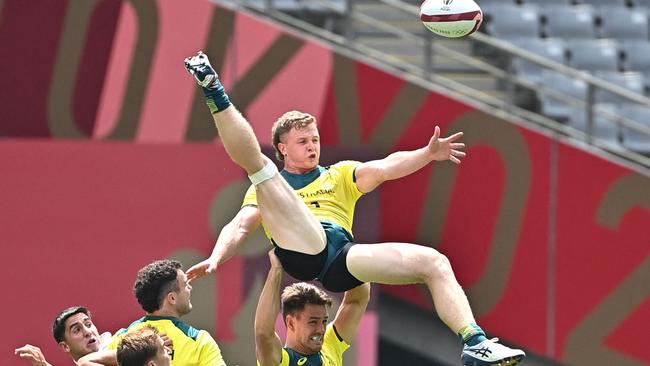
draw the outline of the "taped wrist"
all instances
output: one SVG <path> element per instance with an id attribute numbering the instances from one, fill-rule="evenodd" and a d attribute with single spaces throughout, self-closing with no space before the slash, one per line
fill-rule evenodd
<path id="1" fill-rule="evenodd" d="M 249 178 L 253 185 L 257 185 L 265 181 L 274 177 L 278 172 L 277 167 L 271 161 L 267 161 L 266 165 L 260 170 L 256 172 L 249 176 Z"/>
<path id="2" fill-rule="evenodd" d="M 206 101 L 206 103 L 212 114 L 222 111 L 232 104 L 231 103 L 228 96 L 225 92 L 224 88 L 220 81 L 217 78 L 212 88 L 202 88 Z"/>

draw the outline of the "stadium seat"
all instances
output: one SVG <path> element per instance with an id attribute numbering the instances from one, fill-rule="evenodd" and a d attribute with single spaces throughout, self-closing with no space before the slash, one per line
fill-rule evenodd
<path id="1" fill-rule="evenodd" d="M 590 6 L 579 5 L 577 6 L 551 6 L 547 5 L 540 8 L 544 26 L 544 35 L 547 37 L 554 37 L 568 39 L 591 39 L 597 36 L 595 29 L 593 10 Z"/>
<path id="2" fill-rule="evenodd" d="M 562 64 L 566 64 L 565 49 L 564 43 L 558 39 L 548 38 L 544 39 L 540 38 L 522 38 L 510 41 L 519 47 L 548 59 Z M 536 82 L 540 82 L 542 77 L 542 72 L 546 69 L 542 66 L 519 58 L 512 59 L 512 70 L 520 77 Z"/>
<path id="3" fill-rule="evenodd" d="M 619 71 L 619 55 L 616 42 L 612 40 L 605 39 L 597 40 L 582 40 L 567 40 L 566 43 L 569 56 L 568 59 L 568 64 L 575 68 L 592 72 L 597 71 Z"/>
<path id="4" fill-rule="evenodd" d="M 650 42 L 639 40 L 632 40 L 628 41 L 622 41 L 618 48 L 621 50 L 622 66 L 625 71 L 631 71 L 650 72 Z"/>
<path id="5" fill-rule="evenodd" d="M 650 0 L 631 0 L 632 3 L 634 7 L 643 7 L 650 8 Z"/>
<path id="6" fill-rule="evenodd" d="M 630 8 L 620 7 L 605 6 L 597 9 L 597 16 L 600 20 L 600 36 L 604 38 L 612 38 L 622 40 L 629 40 L 633 39 L 648 40 L 649 35 L 648 18 L 645 12 L 632 11 Z"/>
<path id="7" fill-rule="evenodd" d="M 532 4 L 545 6 L 550 5 L 567 5 L 567 6 L 572 4 L 572 0 L 522 0 L 520 1 L 524 4 Z"/>
<path id="8" fill-rule="evenodd" d="M 577 0 L 579 1 L 575 1 L 579 4 L 583 4 L 590 5 L 596 7 L 607 6 L 628 7 L 628 5 L 627 0 Z"/>
<path id="9" fill-rule="evenodd" d="M 650 135 L 646 135 L 638 131 L 626 127 L 622 127 L 621 130 L 622 131 L 623 145 L 629 149 L 646 155 L 650 154 Z M 620 107 L 620 114 L 630 119 L 650 127 L 650 107 L 634 104 L 622 104 Z"/>
<path id="10" fill-rule="evenodd" d="M 586 82 L 549 70 L 543 70 L 540 82 L 546 87 L 561 93 L 565 96 L 571 97 L 576 103 L 580 101 L 584 102 L 586 100 L 587 88 Z M 583 104 L 577 105 L 572 104 L 573 100 L 568 101 L 569 98 L 563 97 L 557 98 L 539 90 L 538 95 L 541 112 L 549 117 L 561 120 L 567 120 L 570 115 L 577 109 L 584 109 Z"/>
<path id="11" fill-rule="evenodd" d="M 620 149 L 620 129 L 615 116 L 619 115 L 619 108 L 614 104 L 595 104 L 594 108 L 592 136 L 599 139 L 603 142 L 608 143 L 609 147 L 615 149 Z M 567 125 L 583 132 L 587 133 L 587 125 L 586 110 L 582 108 L 573 111 L 568 120 Z M 604 114 L 609 114 L 611 117 Z"/>
<path id="12" fill-rule="evenodd" d="M 521 37 L 527 37 L 534 38 L 540 36 L 540 25 L 538 12 L 536 7 L 526 6 L 506 6 L 500 5 L 497 9 L 493 8 L 488 26 L 488 32 L 495 37 L 506 40 Z"/>
<path id="13" fill-rule="evenodd" d="M 642 95 L 645 93 L 645 77 L 640 72 L 596 72 L 595 76 L 616 85 Z M 631 102 L 630 100 L 621 96 L 603 90 L 597 89 L 595 91 L 595 100 L 599 103 L 622 103 Z"/>

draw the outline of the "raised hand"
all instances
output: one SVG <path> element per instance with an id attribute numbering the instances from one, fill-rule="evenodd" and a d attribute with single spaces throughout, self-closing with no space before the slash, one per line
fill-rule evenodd
<path id="1" fill-rule="evenodd" d="M 215 272 L 217 268 L 217 261 L 210 258 L 208 258 L 194 265 L 187 270 L 186 274 L 189 282 L 191 282 L 204 276 Z"/>
<path id="2" fill-rule="evenodd" d="M 15 349 L 15 354 L 21 358 L 31 362 L 33 366 L 51 366 L 46 360 L 40 348 L 32 345 L 27 344 L 25 346 Z"/>
<path id="3" fill-rule="evenodd" d="M 440 130 L 439 126 L 435 126 L 434 134 L 430 140 L 428 146 L 430 153 L 434 160 L 439 161 L 449 160 L 457 164 L 460 164 L 460 158 L 465 157 L 466 153 L 459 150 L 465 148 L 465 143 L 458 143 L 454 142 L 463 136 L 463 132 L 458 132 L 446 138 L 440 138 Z"/>

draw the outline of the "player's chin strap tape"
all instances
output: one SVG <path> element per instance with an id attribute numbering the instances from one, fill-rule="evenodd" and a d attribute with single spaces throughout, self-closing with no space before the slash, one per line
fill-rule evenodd
<path id="1" fill-rule="evenodd" d="M 249 178 L 253 185 L 257 185 L 265 181 L 274 177 L 278 173 L 278 169 L 272 162 L 267 160 L 266 165 L 260 170 L 256 172 L 249 176 Z"/>

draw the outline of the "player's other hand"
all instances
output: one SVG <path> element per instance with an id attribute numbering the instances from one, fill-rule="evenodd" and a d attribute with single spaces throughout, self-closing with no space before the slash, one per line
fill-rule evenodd
<path id="1" fill-rule="evenodd" d="M 32 366 L 51 366 L 47 362 L 40 348 L 32 345 L 27 344 L 25 346 L 15 349 L 15 354 L 21 358 L 30 361 L 32 364 Z"/>
<path id="2" fill-rule="evenodd" d="M 215 272 L 217 268 L 217 261 L 210 258 L 208 258 L 194 265 L 187 270 L 186 274 L 189 282 L 191 282 L 204 276 Z"/>
<path id="3" fill-rule="evenodd" d="M 282 265 L 280 261 L 275 253 L 275 249 L 271 249 L 268 253 L 269 258 L 271 265 L 271 269 L 276 268 L 283 269 Z"/>
<path id="4" fill-rule="evenodd" d="M 460 164 L 460 158 L 465 157 L 466 153 L 459 150 L 465 148 L 465 144 L 454 142 L 463 136 L 463 132 L 458 132 L 446 138 L 440 138 L 440 130 L 439 126 L 435 126 L 434 134 L 430 140 L 428 147 L 433 160 L 440 161 L 449 160 L 457 164 Z"/>

